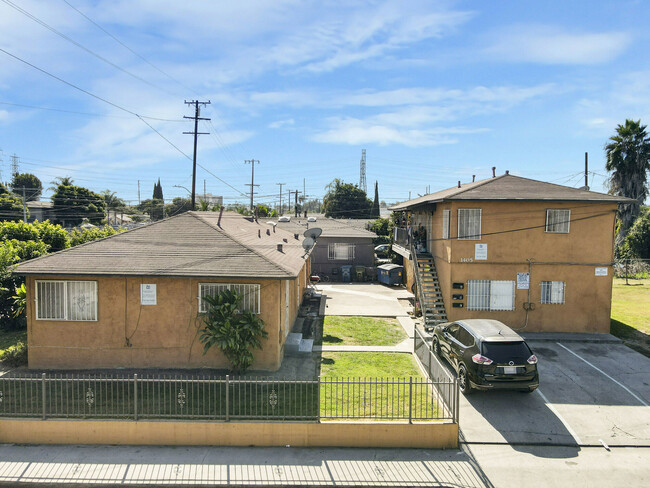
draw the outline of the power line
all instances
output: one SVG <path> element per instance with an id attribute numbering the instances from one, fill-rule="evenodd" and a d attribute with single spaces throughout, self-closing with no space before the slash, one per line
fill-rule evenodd
<path id="1" fill-rule="evenodd" d="M 29 18 L 35 22 L 59 36 L 65 40 L 107 64 L 139 81 L 164 92 L 173 96 L 174 94 L 154 84 L 116 64 L 81 44 L 43 21 L 24 9 L 18 6 L 9 0 L 1 0 L 6 4 Z"/>

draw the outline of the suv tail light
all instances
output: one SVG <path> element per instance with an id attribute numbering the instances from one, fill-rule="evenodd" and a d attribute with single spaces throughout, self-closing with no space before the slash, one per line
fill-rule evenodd
<path id="1" fill-rule="evenodd" d="M 537 355 L 532 355 L 528 358 L 527 362 L 530 364 L 537 364 L 538 360 L 536 356 Z"/>
<path id="2" fill-rule="evenodd" d="M 474 354 L 476 355 L 472 356 L 472 361 L 477 364 L 484 365 L 489 365 L 493 363 L 494 362 L 490 359 L 486 357 L 479 354 Z"/>

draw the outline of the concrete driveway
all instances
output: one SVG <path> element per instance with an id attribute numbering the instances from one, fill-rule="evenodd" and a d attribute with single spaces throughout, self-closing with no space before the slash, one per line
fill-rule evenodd
<path id="1" fill-rule="evenodd" d="M 470 443 L 507 443 L 522 451 L 533 445 L 551 445 L 574 446 L 575 455 L 582 446 L 650 446 L 650 359 L 622 345 L 610 336 L 603 336 L 601 343 L 563 342 L 546 339 L 542 341 L 530 337 L 526 340 L 539 358 L 540 388 L 530 395 L 517 392 L 479 392 L 461 399 L 460 424 L 465 440 Z M 607 337 L 612 338 L 611 342 L 603 342 Z"/>
<path id="2" fill-rule="evenodd" d="M 318 284 L 315 288 L 327 296 L 325 315 L 356 316 L 393 317 L 408 316 L 408 309 L 406 301 L 414 296 L 403 288 L 391 287 L 375 283 L 341 283 L 339 284 Z"/>

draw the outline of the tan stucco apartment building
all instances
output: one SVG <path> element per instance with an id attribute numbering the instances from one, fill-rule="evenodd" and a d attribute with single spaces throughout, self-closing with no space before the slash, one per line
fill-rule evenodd
<path id="1" fill-rule="evenodd" d="M 208 212 L 188 212 L 149 225 L 32 260 L 17 266 L 16 273 L 26 276 L 29 367 L 49 369 L 122 368 L 227 368 L 229 363 L 216 347 L 204 355 L 197 331 L 202 328 L 203 296 L 228 288 L 235 289 L 245 295 L 241 306 L 260 315 L 269 335 L 263 342 L 263 349 L 254 351 L 254 369 L 277 370 L 282 362 L 285 340 L 296 317 L 309 274 L 309 260 L 301 244 L 302 237 L 237 214 Z"/>
<path id="2" fill-rule="evenodd" d="M 431 271 L 436 277 L 444 307 L 438 321 L 451 321 L 467 318 L 490 318 L 499 320 L 516 329 L 562 332 L 609 332 L 614 253 L 614 228 L 618 204 L 628 199 L 519 177 L 507 174 L 501 176 L 465 184 L 395 205 L 390 209 L 402 213 L 402 228 L 396 229 L 394 250 L 404 257 L 409 289 L 415 282 L 416 258 L 433 260 L 436 268 Z"/>

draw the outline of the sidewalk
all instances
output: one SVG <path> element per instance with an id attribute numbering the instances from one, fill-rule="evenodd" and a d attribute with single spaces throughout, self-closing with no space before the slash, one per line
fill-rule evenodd
<path id="1" fill-rule="evenodd" d="M 46 446 L 0 445 L 0 484 L 5 486 L 46 484 L 50 486 L 63 485 L 86 486 L 90 485 L 149 486 L 171 485 L 254 486 L 374 486 L 383 487 L 406 486 L 461 486 L 470 488 L 491 486 L 480 469 L 466 453 L 457 450 L 302 448 L 248 448 L 108 446 Z"/>

